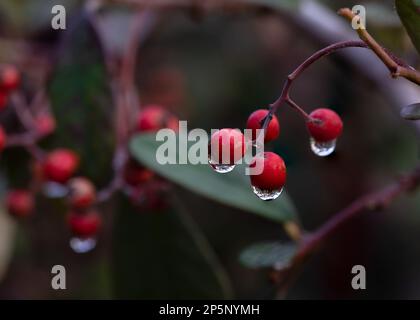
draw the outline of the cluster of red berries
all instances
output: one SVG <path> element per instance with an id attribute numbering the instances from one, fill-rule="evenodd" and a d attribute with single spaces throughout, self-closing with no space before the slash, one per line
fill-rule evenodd
<path id="1" fill-rule="evenodd" d="M 133 159 L 129 159 L 126 164 L 124 170 L 124 179 L 127 185 L 125 189 L 134 204 L 146 210 L 152 209 L 157 210 L 164 209 L 167 205 L 165 195 L 169 186 L 166 181 L 159 177 L 152 171 L 144 167 Z M 150 104 L 143 107 L 138 116 L 135 129 L 135 133 L 152 133 L 162 129 L 167 128 L 178 132 L 179 126 L 179 119 L 161 105 Z"/>
<path id="2" fill-rule="evenodd" d="M 10 65 L 4 65 L 0 67 L 0 110 L 6 106 L 9 97 L 12 91 L 16 89 L 20 83 L 20 74 L 14 66 Z"/>
<path id="3" fill-rule="evenodd" d="M 79 157 L 73 151 L 66 149 L 56 149 L 48 154 L 39 166 L 39 171 L 36 178 L 48 183 L 56 183 L 67 186 L 68 194 L 68 201 L 70 208 L 68 215 L 68 220 L 69 226 L 74 236 L 81 238 L 87 238 L 95 236 L 100 227 L 101 221 L 100 216 L 92 207 L 95 201 L 96 196 L 95 187 L 87 178 L 81 177 L 72 177 L 77 170 L 79 165 Z M 9 213 L 18 217 L 24 217 L 28 216 L 33 212 L 35 204 L 33 193 L 29 190 L 19 189 L 9 191 L 6 197 L 6 202 Z"/>
<path id="4" fill-rule="evenodd" d="M 14 66 L 10 65 L 2 65 L 0 68 L 0 111 L 4 109 L 7 106 L 10 95 L 20 84 L 20 74 Z M 0 125 L 0 151 L 4 149 L 6 142 L 7 138 L 4 130 Z"/>
<path id="5" fill-rule="evenodd" d="M 252 113 L 247 120 L 247 129 L 251 129 L 251 141 L 246 141 L 245 137 L 239 130 L 226 128 L 219 130 L 212 134 L 209 149 L 209 164 L 217 171 L 223 173 L 231 171 L 237 162 L 243 158 L 247 149 L 254 144 L 262 128 L 266 119 L 270 115 L 268 110 L 260 109 Z M 259 174 L 251 174 L 250 179 L 255 194 L 263 200 L 273 200 L 279 196 L 286 182 L 286 165 L 282 158 L 278 155 L 272 152 L 257 153 L 250 163 L 250 167 L 254 168 L 258 166 L 262 169 Z M 325 156 L 332 152 L 335 146 L 335 140 L 341 135 L 343 126 L 341 119 L 335 112 L 329 109 L 322 108 L 314 110 L 309 116 L 309 119 L 306 124 L 311 138 L 311 149 L 320 156 Z M 267 127 L 264 132 L 264 143 L 274 140 L 279 136 L 280 128 L 278 118 L 272 114 Z"/>
<path id="6" fill-rule="evenodd" d="M 69 211 L 67 217 L 68 224 L 71 231 L 74 236 L 81 239 L 85 239 L 95 237 L 102 223 L 101 217 L 93 207 L 96 199 L 96 191 L 95 187 L 91 181 L 84 177 L 73 177 L 78 169 L 80 161 L 79 156 L 71 150 L 67 149 L 57 149 L 52 151 L 47 155 L 42 164 L 42 179 L 47 182 L 57 183 L 61 185 L 66 185 L 68 192 L 67 196 L 69 207 Z"/>
<path id="7" fill-rule="evenodd" d="M 72 150 L 62 148 L 50 151 L 36 167 L 36 175 L 37 179 L 48 186 L 64 186 L 67 191 L 67 197 L 69 208 L 67 219 L 68 225 L 74 237 L 82 241 L 88 239 L 94 239 L 100 229 L 102 222 L 101 216 L 94 207 L 97 201 L 97 196 L 94 184 L 85 177 L 73 177 L 78 169 L 80 161 L 79 156 Z M 134 203 L 149 209 L 162 209 L 165 205 L 163 194 L 167 188 L 167 183 L 160 178 L 156 176 L 154 172 L 142 166 L 131 158 L 126 161 L 121 175 L 126 185 L 125 189 L 130 196 Z M 159 105 L 150 105 L 143 108 L 138 117 L 135 132 L 155 132 L 163 128 L 170 128 L 178 131 L 178 118 Z M 6 197 L 7 206 L 9 213 L 16 217 L 26 217 L 32 213 L 35 205 L 34 195 L 31 191 L 22 189 L 10 190 Z M 47 116 L 42 116 L 37 124 L 37 130 L 40 136 L 55 129 Z"/>

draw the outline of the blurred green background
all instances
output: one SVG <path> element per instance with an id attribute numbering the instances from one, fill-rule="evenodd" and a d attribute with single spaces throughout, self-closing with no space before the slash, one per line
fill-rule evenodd
<path id="1" fill-rule="evenodd" d="M 269 280 L 268 269 L 251 270 L 240 264 L 238 256 L 245 247 L 259 241 L 288 239 L 281 224 L 211 200 L 175 185 L 168 196 L 177 198 L 174 204 L 186 225 L 170 224 L 173 214 L 134 209 L 122 195 L 99 208 L 104 215 L 105 227 L 93 252 L 82 255 L 75 254 L 69 248 L 62 204 L 39 198 L 36 216 L 27 221 L 16 223 L 3 211 L 0 216 L 0 297 L 8 299 L 87 298 L 241 298 L 272 299 L 276 288 Z M 248 115 L 257 108 L 265 107 L 275 100 L 287 75 L 303 60 L 328 42 L 322 29 L 307 27 L 302 8 L 336 19 L 335 11 L 341 7 L 359 4 L 351 1 L 309 1 L 305 6 L 299 1 L 266 0 L 253 2 L 268 4 L 276 10 L 258 7 L 226 8 L 206 11 L 177 9 L 148 11 L 153 19 L 152 29 L 139 48 L 136 82 L 141 102 L 165 105 L 193 128 L 244 127 Z M 321 107 L 331 107 L 343 117 L 344 133 L 333 156 L 323 159 L 311 153 L 304 123 L 297 113 L 285 106 L 278 110 L 282 136 L 267 147 L 283 156 L 288 168 L 287 191 L 306 230 L 313 230 L 360 195 L 379 188 L 418 163 L 419 135 L 413 125 L 399 117 L 400 97 L 389 91 L 387 82 L 372 81 L 369 64 L 363 72 L 355 67 L 351 57 L 334 55 L 313 65 L 294 85 L 291 95 L 308 111 Z M 24 85 L 29 97 L 40 83 L 47 79 L 49 97 L 60 127 L 57 132 L 44 143 L 44 147 L 65 146 L 75 148 L 82 154 L 83 172 L 102 187 L 110 178 L 113 146 L 112 123 L 113 107 L 100 48 L 85 13 L 86 2 L 73 0 L 57 1 L 3 0 L 0 4 L 0 61 L 16 63 L 24 73 Z M 420 193 L 400 198 L 386 212 L 365 214 L 348 224 L 308 262 L 287 296 L 292 299 L 355 298 L 420 299 Z M 376 39 L 414 66 L 419 66 L 419 58 L 396 14 L 393 1 L 363 1 L 367 8 L 367 27 Z M 119 47 L 124 40 L 133 7 L 118 4 L 106 6 L 101 12 L 108 44 Z M 25 184 L 26 155 L 11 149 L 2 156 L 2 187 Z M 53 31 L 50 26 L 52 4 L 61 4 L 67 8 L 67 31 Z M 56 264 L 65 265 L 67 272 L 67 291 L 51 290 L 51 267 Z M 351 287 L 351 268 L 357 264 L 365 265 L 367 272 L 367 291 L 354 291 Z M 190 259 L 193 250 L 206 250 L 206 260 Z M 10 131 L 16 127 L 16 120 L 6 114 L 2 118 Z M 377 61 L 381 77 L 387 79 L 387 70 Z M 210 277 L 206 272 L 209 267 L 217 269 Z M 349 49 L 350 54 L 358 52 L 364 49 Z M 184 232 L 193 228 L 192 237 Z M 349 35 L 355 36 L 347 25 Z"/>

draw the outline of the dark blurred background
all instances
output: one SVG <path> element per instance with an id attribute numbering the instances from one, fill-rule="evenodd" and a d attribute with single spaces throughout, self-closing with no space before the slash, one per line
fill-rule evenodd
<path id="1" fill-rule="evenodd" d="M 136 73 L 136 80 L 142 104 L 157 103 L 167 106 L 182 119 L 189 120 L 189 128 L 244 127 L 248 115 L 257 108 L 265 107 L 275 100 L 287 75 L 303 60 L 328 42 L 328 36 L 320 29 L 305 26 L 304 5 L 317 15 L 318 9 L 335 19 L 337 8 L 359 4 L 352 1 L 279 1 L 278 11 L 262 9 L 196 11 L 179 9 L 153 12 L 155 23 L 148 37 L 141 42 Z M 387 71 L 378 60 L 379 76 L 384 82 L 372 80 L 369 64 L 364 71 L 356 68 L 351 56 L 359 54 L 364 49 L 349 49 L 350 56 L 334 55 L 316 63 L 293 85 L 292 96 L 308 112 L 319 107 L 331 107 L 343 117 L 344 133 L 333 156 L 323 159 L 311 153 L 304 123 L 297 113 L 284 105 L 279 112 L 281 138 L 267 147 L 284 156 L 288 169 L 287 189 L 305 229 L 313 230 L 336 212 L 364 193 L 379 188 L 418 163 L 418 132 L 411 124 L 399 117 L 399 101 L 419 98 L 418 91 L 412 90 L 414 96 L 397 97 L 388 88 Z M 287 297 L 292 299 L 355 298 L 420 299 L 420 193 L 402 197 L 383 213 L 368 213 L 350 222 L 309 260 Z M 115 292 L 114 272 L 115 251 L 128 249 L 116 247 L 113 228 L 121 210 L 115 205 L 104 205 L 105 229 L 94 252 L 79 256 L 68 249 L 68 235 L 57 205 L 40 200 L 37 216 L 20 224 L 11 220 L 5 212 L 0 215 L 0 298 L 7 298 L 143 298 L 121 287 Z M 17 63 L 24 73 L 27 90 L 31 93 L 33 83 L 43 82 L 40 70 L 50 70 L 55 77 L 61 60 L 78 58 L 96 64 L 100 63 L 83 11 L 84 1 L 55 1 L 3 0 L 0 4 L 0 61 Z M 241 265 L 237 257 L 242 249 L 256 241 L 288 239 L 281 226 L 265 219 L 219 204 L 176 186 L 175 191 L 194 221 L 204 233 L 230 278 L 235 298 L 272 299 L 276 289 L 269 280 L 267 269 L 251 270 Z M 414 66 L 419 66 L 419 59 L 395 12 L 392 1 L 363 1 L 367 8 L 367 27 L 377 40 Z M 97 89 L 97 80 L 106 76 L 100 66 L 89 79 L 76 67 L 65 73 L 67 81 L 56 81 L 50 88 L 52 104 L 68 105 L 78 101 L 64 101 L 75 82 L 83 81 L 89 92 L 97 105 L 106 106 L 110 104 L 109 95 Z M 109 5 L 104 11 L 110 42 L 123 41 L 126 19 L 132 9 L 123 5 Z M 56 292 L 50 288 L 51 268 L 55 263 L 67 266 L 68 290 Z M 66 31 L 55 31 L 50 28 L 51 6 L 59 2 L 66 6 L 68 19 Z M 350 286 L 352 266 L 358 264 L 365 266 L 367 271 L 367 290 L 354 291 Z M 92 164 L 102 163 L 103 170 L 95 181 L 101 185 L 108 177 L 110 165 L 105 150 L 89 154 Z M 54 62 L 43 59 L 39 52 L 54 55 L 60 48 L 65 51 Z M 7 186 L 7 154 L 2 161 L 3 174 L 2 185 Z M 142 252 L 129 244 L 132 258 L 142 260 Z M 97 128 L 107 127 L 93 114 Z M 131 225 L 126 232 L 136 232 L 136 226 Z M 350 27 L 338 18 L 353 37 Z M 393 80 L 405 86 L 404 80 Z M 126 267 L 134 274 L 137 269 Z M 141 263 L 160 263 L 154 260 Z"/>

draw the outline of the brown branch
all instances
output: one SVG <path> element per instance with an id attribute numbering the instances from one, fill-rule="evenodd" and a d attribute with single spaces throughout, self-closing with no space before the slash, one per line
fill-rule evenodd
<path id="1" fill-rule="evenodd" d="M 300 251 L 301 254 L 304 254 L 317 246 L 335 232 L 344 224 L 354 217 L 366 211 L 371 211 L 382 210 L 386 208 L 400 195 L 414 191 L 420 184 L 420 167 L 418 167 L 410 173 L 404 176 L 397 181 L 376 192 L 371 193 L 356 200 L 347 207 L 341 210 L 315 232 L 311 234 L 308 239 L 304 241 L 304 244 Z"/>
<path id="2" fill-rule="evenodd" d="M 320 227 L 315 231 L 304 236 L 301 242 L 294 259 L 289 267 L 285 270 L 280 270 L 276 271 L 281 277 L 282 282 L 278 282 L 279 286 L 279 292 L 283 294 L 286 287 L 290 286 L 289 275 L 295 274 L 300 268 L 305 259 L 317 249 L 324 242 L 333 235 L 344 225 L 352 219 L 365 212 L 382 210 L 386 208 L 401 195 L 415 191 L 420 185 L 420 165 L 410 173 L 397 180 L 397 181 L 377 191 L 361 197 L 353 202 L 347 207 L 339 211 Z"/>
<path id="3" fill-rule="evenodd" d="M 404 66 L 396 62 L 394 58 L 379 44 L 376 41 L 368 32 L 364 27 L 356 29 L 357 32 L 361 40 L 365 42 L 369 48 L 373 51 L 389 70 L 392 77 L 403 77 L 412 82 L 420 85 L 420 72 L 410 67 Z M 342 16 L 351 22 L 355 19 L 360 18 L 355 14 L 348 8 L 343 8 L 338 11 L 338 14 Z"/>
<path id="4" fill-rule="evenodd" d="M 293 83 L 304 71 L 314 63 L 324 57 L 339 50 L 346 48 L 357 47 L 367 48 L 367 45 L 362 41 L 343 41 L 328 46 L 318 51 L 313 54 L 297 67 L 293 72 L 289 74 L 283 86 L 282 92 L 277 100 L 270 105 L 270 111 L 267 116 L 263 124 L 262 128 L 266 129 L 272 117 L 277 111 L 280 106 L 284 103 L 286 103 L 299 112 L 307 121 L 311 119 L 309 115 L 295 102 L 290 98 L 290 90 Z"/>
<path id="5" fill-rule="evenodd" d="M 135 81 L 135 70 L 137 63 L 137 54 L 140 46 L 145 41 L 151 30 L 150 25 L 153 21 L 152 13 L 138 10 L 133 17 L 128 35 L 127 45 L 121 55 L 114 55 L 107 51 L 99 25 L 96 11 L 98 8 L 95 3 L 87 7 L 89 14 L 88 16 L 99 40 L 102 51 L 109 75 L 112 94 L 113 103 L 115 107 L 115 126 L 116 146 L 113 158 L 113 167 L 114 175 L 111 181 L 103 188 L 98 192 L 97 203 L 104 202 L 111 198 L 114 193 L 121 189 L 124 185 L 123 173 L 124 167 L 129 157 L 127 146 L 131 131 L 133 118 L 131 115 L 137 110 L 139 103 L 139 98 L 136 90 Z"/>
<path id="6" fill-rule="evenodd" d="M 45 157 L 44 151 L 39 147 L 38 147 L 37 143 L 40 137 L 36 134 L 32 132 L 27 132 L 25 133 L 12 135 L 7 137 L 6 146 L 7 148 L 14 147 L 22 147 L 26 149 L 34 158 L 40 161 Z"/>
<path id="7" fill-rule="evenodd" d="M 34 119 L 29 109 L 29 107 L 22 93 L 18 92 L 11 94 L 11 101 L 16 115 L 21 123 L 25 129 L 29 131 L 33 131 L 34 129 Z"/>

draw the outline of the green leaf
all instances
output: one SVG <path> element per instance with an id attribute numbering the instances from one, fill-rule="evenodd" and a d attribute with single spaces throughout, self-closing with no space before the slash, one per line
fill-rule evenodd
<path id="1" fill-rule="evenodd" d="M 99 45 L 95 34 L 85 16 L 81 15 L 65 35 L 63 39 L 58 61 L 49 85 L 49 93 L 52 105 L 52 109 L 57 123 L 57 129 L 50 142 L 53 146 L 70 148 L 78 152 L 81 157 L 81 168 L 80 173 L 89 177 L 99 184 L 105 184 L 111 172 L 111 162 L 114 146 L 113 140 L 112 119 L 113 109 L 108 82 L 108 77 Z"/>
<path id="2" fill-rule="evenodd" d="M 240 258 L 241 263 L 250 268 L 273 267 L 278 270 L 288 267 L 296 252 L 297 248 L 296 244 L 292 243 L 268 242 L 251 245 L 241 253 Z"/>
<path id="3" fill-rule="evenodd" d="M 404 107 L 402 108 L 400 113 L 401 117 L 407 120 L 420 120 L 420 103 L 415 103 L 417 104 L 412 104 Z"/>
<path id="4" fill-rule="evenodd" d="M 156 160 L 156 150 L 160 146 L 161 142 L 156 141 L 154 134 L 145 134 L 134 137 L 130 143 L 130 148 L 132 153 L 137 160 L 143 164 L 167 179 L 176 183 L 191 191 L 223 204 L 238 208 L 278 222 L 284 222 L 295 218 L 295 209 L 285 191 L 278 199 L 269 202 L 258 199 L 253 193 L 251 189 L 249 179 L 244 173 L 244 166 L 240 165 L 231 172 L 226 174 L 220 174 L 213 171 L 209 165 L 201 164 L 196 165 L 186 164 L 180 164 L 160 165 Z"/>
<path id="5" fill-rule="evenodd" d="M 129 203 L 127 199 L 120 198 L 118 213 L 114 228 L 114 291 L 117 298 L 156 299 L 218 299 L 231 297 L 231 291 L 229 282 L 223 270 L 215 258 L 207 242 L 197 227 L 188 216 L 170 209 L 162 212 L 140 212 Z"/>
<path id="6" fill-rule="evenodd" d="M 417 0 L 396 0 L 395 2 L 397 11 L 401 20 L 418 52 L 420 53 L 420 2 Z"/>

